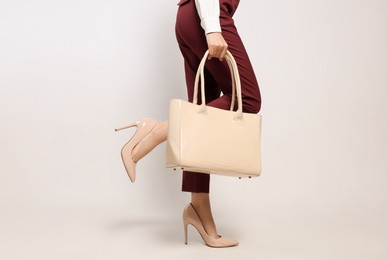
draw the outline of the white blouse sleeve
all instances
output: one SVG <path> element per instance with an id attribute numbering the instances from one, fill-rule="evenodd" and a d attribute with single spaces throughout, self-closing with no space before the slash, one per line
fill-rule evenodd
<path id="1" fill-rule="evenodd" d="M 197 9 L 197 11 L 201 20 L 201 25 L 204 30 L 206 35 L 207 34 L 213 32 L 221 32 L 220 19 L 219 21 L 220 11 L 220 7 L 219 0 L 195 0 L 195 4 Z"/>

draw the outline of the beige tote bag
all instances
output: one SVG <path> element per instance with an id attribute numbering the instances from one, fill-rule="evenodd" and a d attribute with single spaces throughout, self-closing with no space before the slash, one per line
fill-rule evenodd
<path id="1" fill-rule="evenodd" d="M 167 140 L 166 163 L 166 168 L 181 168 L 185 170 L 203 173 L 242 177 L 250 177 L 259 176 L 261 172 L 260 139 L 261 133 L 261 114 L 242 113 L 242 105 L 241 84 L 237 66 L 234 57 L 227 51 L 226 59 L 231 70 L 233 91 L 230 111 L 207 106 L 205 105 L 204 67 L 208 54 L 207 50 L 200 64 L 196 76 L 194 88 L 194 98 L 193 103 L 178 99 L 171 100 L 170 104 L 168 134 Z M 198 106 L 198 90 L 199 76 L 201 85 L 201 96 L 202 104 Z M 233 111 L 236 90 L 238 105 L 238 111 Z"/>

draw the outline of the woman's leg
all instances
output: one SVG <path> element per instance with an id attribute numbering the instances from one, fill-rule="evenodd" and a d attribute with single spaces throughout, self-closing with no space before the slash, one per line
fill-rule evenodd
<path id="1" fill-rule="evenodd" d="M 259 88 L 253 69 L 246 51 L 235 26 L 232 17 L 238 5 L 239 0 L 220 0 L 220 19 L 222 30 L 222 34 L 228 45 L 231 52 L 235 58 L 239 69 L 241 79 L 243 106 L 243 112 L 258 113 L 260 109 L 261 99 Z M 193 85 L 196 72 L 201 59 L 207 49 L 207 44 L 204 32 L 200 26 L 200 20 L 197 14 L 195 5 L 193 0 L 192 0 L 180 6 L 177 17 L 176 26 L 176 34 L 180 49 L 184 58 L 185 70 L 188 94 L 188 98 L 192 103 L 193 97 Z M 232 91 L 230 71 L 226 62 L 222 62 L 217 59 L 213 59 L 206 62 L 205 72 L 206 86 L 205 93 L 207 105 L 223 109 L 229 109 Z M 184 171 L 182 189 L 184 191 L 192 192 L 192 203 L 197 211 L 206 230 L 213 237 L 217 237 L 216 227 L 211 212 L 209 193 L 209 188 L 210 176 L 207 174 L 203 174 Z M 222 91 L 223 95 L 219 95 Z"/>
<path id="2" fill-rule="evenodd" d="M 179 7 L 176 24 L 176 34 L 180 49 L 184 59 L 185 73 L 188 95 L 188 99 L 191 103 L 193 99 L 193 88 L 196 71 L 203 55 L 207 48 L 206 38 L 204 32 L 200 26 L 200 20 L 197 14 L 195 5 L 193 0 Z M 206 232 L 213 238 L 217 238 L 218 236 L 215 223 L 212 215 L 210 202 L 209 191 L 210 175 L 207 174 L 184 171 L 183 174 L 182 191 L 191 192 L 191 202 L 198 214 Z M 212 102 L 220 97 L 221 91 L 217 82 L 206 68 L 205 75 L 206 85 L 205 94 L 207 102 Z"/>

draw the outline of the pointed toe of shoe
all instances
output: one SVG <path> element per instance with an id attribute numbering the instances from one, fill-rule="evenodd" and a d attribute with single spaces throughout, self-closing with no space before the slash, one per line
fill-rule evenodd
<path id="1" fill-rule="evenodd" d="M 123 149 L 121 155 L 124 166 L 126 171 L 129 178 L 132 183 L 135 182 L 136 176 L 136 170 L 135 172 L 136 167 L 136 163 L 132 160 L 131 155 L 131 150 L 128 151 L 128 149 Z"/>
<path id="2" fill-rule="evenodd" d="M 131 182 L 134 183 L 136 179 L 136 163 L 133 163 L 133 167 L 130 172 L 129 170 L 128 172 L 128 176 Z"/>
<path id="3" fill-rule="evenodd" d="M 221 236 L 217 239 L 213 239 L 212 241 L 208 241 L 207 246 L 218 248 L 231 247 L 237 246 L 239 243 L 240 242 L 234 239 L 222 237 Z"/>

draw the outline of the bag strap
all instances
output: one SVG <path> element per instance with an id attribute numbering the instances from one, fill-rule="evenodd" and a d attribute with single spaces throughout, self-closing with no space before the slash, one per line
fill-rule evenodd
<path id="1" fill-rule="evenodd" d="M 236 85 L 235 80 L 234 73 L 230 73 L 232 82 L 232 96 L 231 100 L 230 111 L 233 111 L 234 110 L 235 102 L 236 90 L 235 83 Z M 232 71 L 232 65 L 230 61 L 228 60 L 230 59 L 226 59 L 227 63 L 229 67 L 230 71 Z"/>
<path id="2" fill-rule="evenodd" d="M 230 66 L 234 69 L 235 85 L 236 94 L 238 102 L 238 108 L 236 112 L 236 117 L 235 115 L 234 119 L 242 119 L 243 117 L 243 111 L 242 94 L 241 85 L 240 76 L 237 65 L 236 61 L 232 55 L 229 51 L 227 51 L 229 55 L 230 56 L 226 56 L 226 59 L 230 59 L 229 60 L 232 66 Z M 233 100 L 235 100 L 235 96 L 233 96 Z"/>
<path id="3" fill-rule="evenodd" d="M 240 120 L 242 117 L 242 103 L 241 86 L 239 74 L 236 62 L 234 58 L 231 53 L 227 50 L 226 56 L 226 60 L 228 64 L 231 73 L 232 87 L 232 97 L 231 102 L 230 111 L 233 111 L 234 106 L 235 102 L 235 91 L 237 96 L 238 104 L 238 108 L 235 118 Z M 198 101 L 198 87 L 199 79 L 200 77 L 201 89 L 201 98 L 202 102 L 201 107 L 201 111 L 206 111 L 205 94 L 204 68 L 209 53 L 207 49 L 199 65 L 196 75 L 195 79 L 194 88 L 193 103 L 197 105 Z"/>

